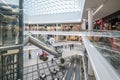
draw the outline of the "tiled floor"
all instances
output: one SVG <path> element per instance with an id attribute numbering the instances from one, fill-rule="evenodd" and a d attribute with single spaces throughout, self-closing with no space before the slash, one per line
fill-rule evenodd
<path id="1" fill-rule="evenodd" d="M 32 56 L 30 60 L 29 57 L 29 49 L 26 48 L 24 52 L 24 67 L 32 65 L 37 64 L 37 53 L 42 54 L 42 49 L 38 49 L 37 47 L 32 46 L 28 48 L 32 49 L 32 55 L 31 53 Z M 71 48 L 71 51 L 69 46 L 65 48 L 63 48 L 62 58 L 63 57 L 69 57 L 73 55 L 77 55 L 75 54 L 79 55 L 83 55 L 84 47 L 80 45 L 74 45 L 74 48 Z M 48 53 L 48 61 L 50 61 L 54 56 Z M 38 59 L 38 63 L 44 62 L 42 60 Z"/>
<path id="2" fill-rule="evenodd" d="M 59 62 L 60 64 L 59 58 L 57 59 L 54 58 L 54 60 L 55 60 L 53 64 L 51 61 L 51 59 L 55 56 L 52 56 L 52 55 L 48 53 L 48 61 L 43 61 L 39 59 L 38 59 L 37 58 L 37 53 L 39 53 L 37 52 L 42 53 L 42 50 L 37 48 L 32 50 L 32 55 L 31 59 L 29 59 L 28 50 L 24 51 L 24 71 L 23 69 L 24 74 L 23 72 L 24 76 L 23 79 L 26 80 L 39 80 L 41 74 L 44 73 L 46 76 L 45 80 L 52 80 L 56 78 L 59 78 L 59 80 L 62 80 L 63 75 L 65 74 L 65 70 L 60 70 L 59 67 Z M 73 55 L 77 55 L 75 54 L 82 55 L 83 53 L 83 48 L 84 48 L 83 46 L 75 45 L 73 49 L 72 47 L 70 51 L 70 47 L 64 48 L 63 49 L 62 57 L 69 57 Z M 56 69 L 58 71 L 57 74 L 58 75 L 51 75 L 51 72 L 54 70 L 52 69 Z M 70 62 L 70 58 L 66 58 L 66 62 L 68 63 Z M 37 59 L 38 60 L 38 63 L 37 65 Z"/>
<path id="3" fill-rule="evenodd" d="M 27 50 L 28 51 L 24 51 L 24 67 L 32 65 L 37 64 L 37 59 L 38 61 L 38 63 L 44 62 L 41 60 L 36 58 L 38 57 L 37 54 L 37 53 L 42 54 L 42 49 L 34 49 L 32 50 L 31 59 L 29 59 L 29 51 Z M 54 56 L 48 53 L 48 57 L 49 55 L 48 60 L 49 62 Z"/>
<path id="4" fill-rule="evenodd" d="M 63 72 L 65 71 L 60 71 L 59 68 L 60 67 L 56 64 L 59 64 L 59 59 L 55 59 L 56 61 L 57 62 L 52 64 L 50 60 L 55 56 L 52 56 L 52 55 L 48 53 L 48 60 L 47 62 L 43 62 L 43 61 L 38 59 L 38 63 L 39 63 L 37 66 L 37 55 L 35 54 L 39 53 L 37 52 L 42 53 L 42 50 L 36 47 L 32 46 L 28 48 L 32 49 L 32 57 L 31 59 L 27 58 L 29 57 L 28 54 L 28 50 L 30 49 L 26 48 L 26 50 L 24 52 L 24 68 L 25 66 L 24 71 L 24 80 L 38 80 L 38 79 L 42 73 L 45 73 L 47 75 L 46 80 L 52 80 L 54 78 L 59 77 L 60 79 L 61 80 L 64 74 Z M 83 55 L 84 50 L 84 46 L 78 45 L 74 45 L 74 47 L 70 49 L 69 45 L 67 45 L 66 49 L 64 45 L 63 48 L 62 58 L 63 57 L 69 57 L 73 55 Z M 109 54 L 108 52 L 99 50 L 101 53 L 105 53 L 101 55 L 105 56 L 103 57 L 108 57 L 110 56 L 110 52 Z M 51 72 L 54 68 L 59 71 L 56 76 L 51 75 Z M 89 80 L 94 80 L 92 76 L 88 77 L 91 79 Z M 69 59 L 65 61 L 69 62 L 68 63 L 70 62 Z"/>
<path id="5" fill-rule="evenodd" d="M 48 61 L 37 64 L 25 67 L 24 68 L 23 73 L 24 77 L 23 75 L 23 80 L 41 80 L 39 79 L 41 74 L 44 73 L 46 76 L 45 80 L 52 80 L 56 78 L 59 78 L 59 80 L 63 80 L 62 79 L 65 73 L 65 70 L 60 70 L 59 67 L 60 62 L 59 59 L 57 59 L 53 61 L 53 63 L 50 61 Z M 57 73 L 56 75 L 52 74 L 53 69 L 54 69 L 58 72 Z M 67 62 L 69 62 L 70 61 L 68 57 Z"/>

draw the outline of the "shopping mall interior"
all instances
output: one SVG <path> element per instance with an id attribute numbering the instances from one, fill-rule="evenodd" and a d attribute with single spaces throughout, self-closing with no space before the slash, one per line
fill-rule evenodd
<path id="1" fill-rule="evenodd" d="M 120 0 L 0 0 L 0 80 L 120 80 Z"/>

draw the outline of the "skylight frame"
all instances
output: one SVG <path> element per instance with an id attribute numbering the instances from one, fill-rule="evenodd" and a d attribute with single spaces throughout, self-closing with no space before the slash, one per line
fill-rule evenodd
<path id="1" fill-rule="evenodd" d="M 80 2 L 82 1 L 78 0 L 24 0 L 23 6 L 24 8 L 24 14 L 33 15 L 39 15 L 54 14 L 66 13 L 71 12 L 81 12 L 81 4 L 80 6 L 81 3 Z"/>

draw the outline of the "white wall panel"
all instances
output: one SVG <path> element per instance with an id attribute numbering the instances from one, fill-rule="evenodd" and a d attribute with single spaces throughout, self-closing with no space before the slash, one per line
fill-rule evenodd
<path id="1" fill-rule="evenodd" d="M 69 23 L 77 22 L 81 22 L 81 14 L 78 12 L 70 12 L 72 13 L 68 13 L 54 14 L 46 15 L 32 16 L 26 16 L 24 17 L 24 21 L 30 23 L 30 24 L 37 23 L 41 24 L 52 23 L 67 23 L 71 22 Z"/>

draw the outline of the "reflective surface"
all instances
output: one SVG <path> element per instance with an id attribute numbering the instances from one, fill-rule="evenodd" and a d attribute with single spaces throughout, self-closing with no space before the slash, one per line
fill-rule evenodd
<path id="1" fill-rule="evenodd" d="M 15 20 L 16 25 L 15 23 L 15 25 L 11 25 L 11 23 L 5 24 L 7 23 L 2 23 L 1 27 L 2 25 L 2 37 L 3 35 L 2 41 L 2 45 L 7 46 L 13 44 L 18 44 L 19 28 L 17 24 L 18 24 L 18 21 Z M 11 19 L 7 19 L 9 23 L 9 20 L 13 21 Z"/>
<path id="2" fill-rule="evenodd" d="M 18 40 L 19 36 L 19 19 L 18 15 L 19 17 L 18 13 L 16 13 L 12 12 L 12 10 L 16 10 L 18 7 L 17 6 L 11 10 L 11 8 L 10 10 L 3 7 L 1 6 L 4 5 L 5 4 L 0 4 L 0 8 L 1 7 L 0 10 L 4 11 L 0 14 L 0 21 L 1 19 L 0 26 L 0 46 L 9 46 L 14 44 L 18 44 L 19 40 L 18 42 L 19 38 Z M 15 5 L 11 6 L 10 4 L 10 7 L 13 7 Z"/>
<path id="3" fill-rule="evenodd" d="M 116 71 L 120 74 L 120 36 L 119 38 L 115 38 L 111 37 L 112 38 L 104 37 L 92 37 L 92 39 L 89 38 L 92 42 L 94 45 L 106 60 L 113 66 Z"/>
<path id="4" fill-rule="evenodd" d="M 19 46 L 23 43 L 21 42 L 22 40 L 22 35 L 21 31 L 22 33 L 22 27 L 24 27 L 20 25 L 22 25 L 22 20 L 18 20 L 23 18 L 19 16 L 21 16 L 22 12 L 20 11 L 19 13 L 19 8 L 23 9 L 21 7 L 22 4 L 19 6 L 19 0 L 0 0 L 0 80 L 16 80 L 20 79 L 22 80 L 22 71 L 19 70 L 22 69 L 22 46 Z M 23 0 L 20 0 L 20 3 L 22 3 L 22 1 Z M 19 28 L 20 26 L 21 30 L 20 32 Z M 21 14 L 19 14 L 20 12 Z"/>

